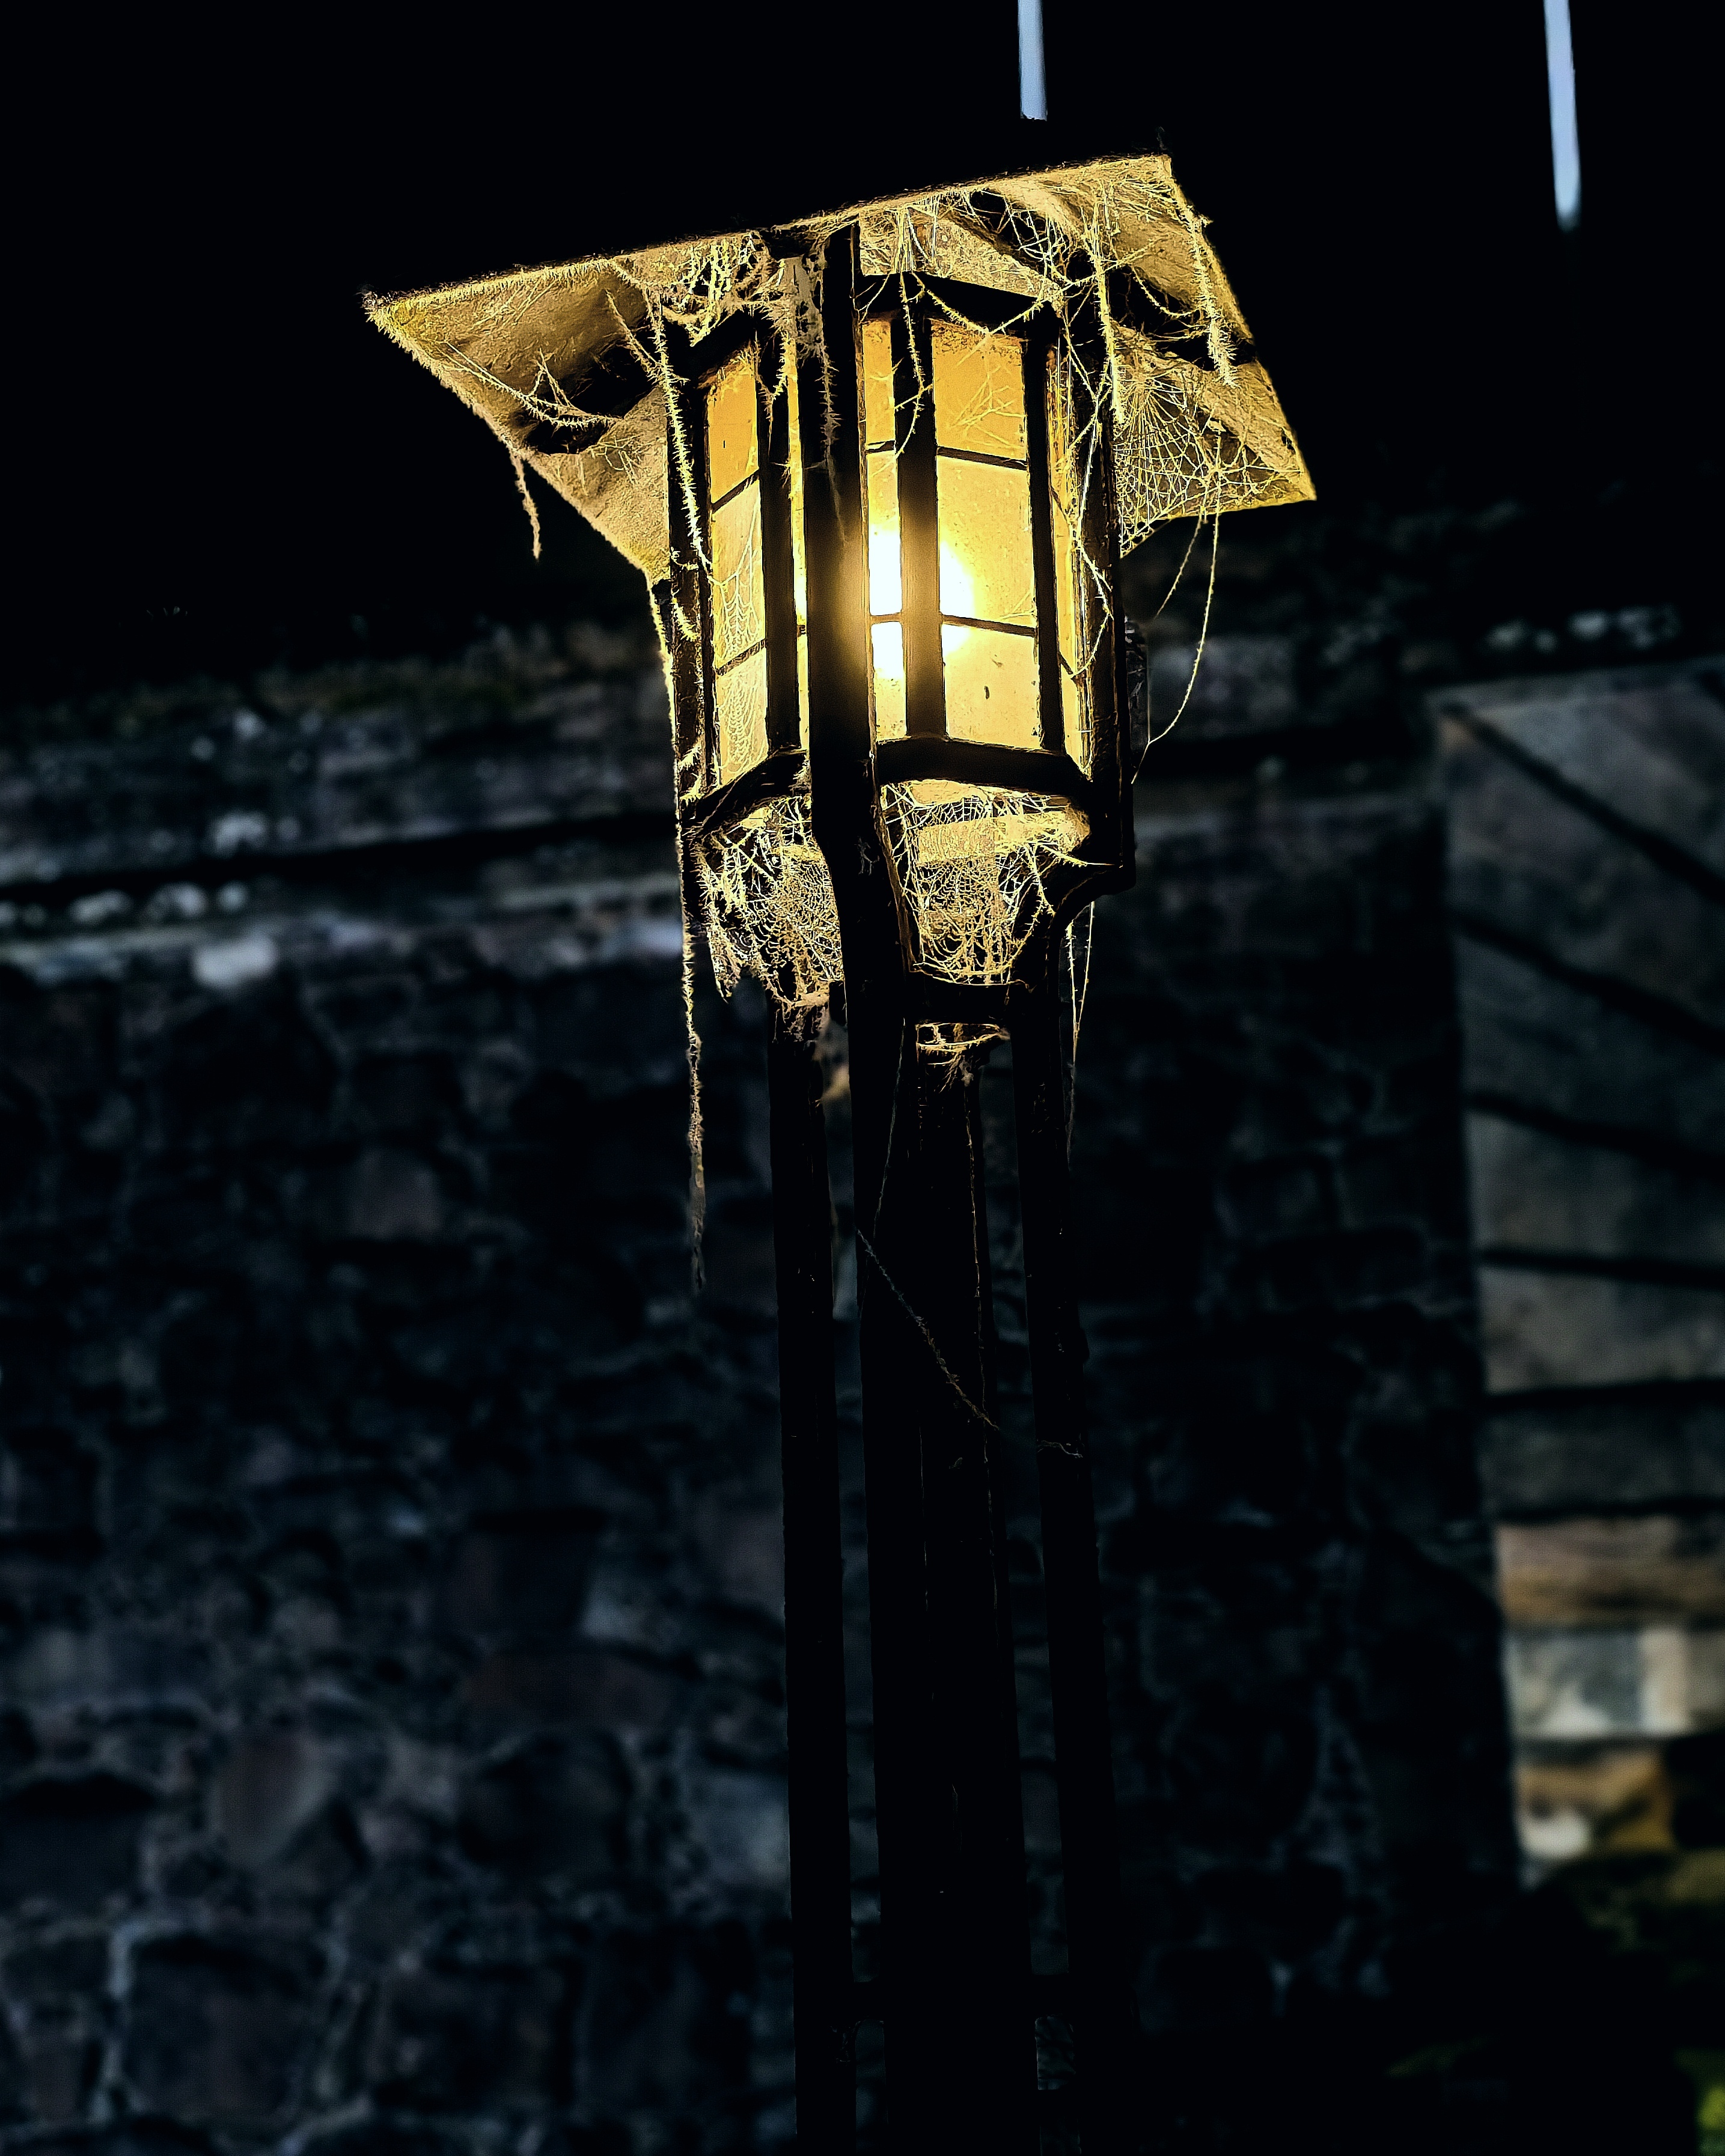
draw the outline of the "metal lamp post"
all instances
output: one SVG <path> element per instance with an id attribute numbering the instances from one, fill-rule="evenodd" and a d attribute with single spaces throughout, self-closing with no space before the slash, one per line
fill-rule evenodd
<path id="1" fill-rule="evenodd" d="M 1056 952 L 1064 930 L 1099 894 L 1131 881 L 1135 667 L 1113 590 L 1119 552 L 1161 519 L 1308 495 L 1304 470 L 1214 258 L 1162 158 L 1142 158 L 941 191 L 758 232 L 369 303 L 377 318 L 637 562 L 649 579 L 670 688 L 686 911 L 704 927 L 722 984 L 750 971 L 770 992 L 769 1070 L 783 1430 L 792 1887 L 798 2143 L 813 2153 L 854 2145 L 855 2025 L 884 2021 L 892 2144 L 903 2151 L 1035 2151 L 1034 2020 L 1056 2010 L 1075 2032 L 1086 2156 L 1132 2145 L 1127 2076 L 1136 2023 L 1120 1956 L 1118 1875 L 1098 1570 L 1071 1264 Z M 1043 1540 L 1069 1969 L 1053 1993 L 1031 1976 L 976 1063 L 1009 1040 Z M 850 1034 L 883 1969 L 878 1985 L 853 1983 L 829 1194 L 814 1034 L 839 999 Z"/>

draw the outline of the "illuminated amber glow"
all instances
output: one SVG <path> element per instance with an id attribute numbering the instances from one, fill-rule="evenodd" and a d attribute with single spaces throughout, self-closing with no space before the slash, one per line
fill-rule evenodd
<path id="1" fill-rule="evenodd" d="M 1006 335 L 984 333 L 952 325 L 935 324 L 931 333 L 937 444 L 941 448 L 1022 462 L 1027 455 L 1023 387 L 1023 348 L 1020 340 Z"/>
<path id="2" fill-rule="evenodd" d="M 725 783 L 762 759 L 768 750 L 768 711 L 758 440 L 758 401 L 755 353 L 752 347 L 734 357 L 707 386 L 706 398 L 707 466 L 712 579 L 712 662 L 717 783 Z"/>
<path id="3" fill-rule="evenodd" d="M 876 318 L 862 326 L 865 500 L 868 529 L 867 563 L 873 669 L 875 734 L 878 739 L 902 738 L 906 732 L 902 629 L 898 619 L 902 604 L 902 576 L 896 448 L 891 324 Z"/>
<path id="4" fill-rule="evenodd" d="M 710 498 L 720 501 L 757 470 L 757 393 L 752 352 L 747 352 L 732 359 L 708 388 L 707 408 Z"/>
<path id="5" fill-rule="evenodd" d="M 937 465 L 940 533 L 941 607 L 944 616 L 1003 622 L 1034 628 L 1035 605 L 1028 471 L 942 457 Z"/>
<path id="6" fill-rule="evenodd" d="M 1087 708 L 1078 662 L 1080 579 L 1081 562 L 1070 506 L 1077 497 L 1066 385 L 1052 353 L 1047 367 L 1046 389 L 1050 455 L 1050 505 L 1063 728 L 1065 748 L 1087 774 L 1092 767 Z"/>
<path id="7" fill-rule="evenodd" d="M 1022 341 L 1010 336 L 937 323 L 931 333 L 947 731 L 952 737 L 1029 747 L 1040 746 L 1035 592 Z"/>

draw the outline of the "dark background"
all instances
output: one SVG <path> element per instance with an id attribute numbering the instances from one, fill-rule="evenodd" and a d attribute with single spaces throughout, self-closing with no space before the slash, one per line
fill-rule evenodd
<path id="1" fill-rule="evenodd" d="M 1320 493 L 1301 535 L 1443 504 L 1472 511 L 1513 499 L 1532 514 L 1491 574 L 1492 618 L 1676 603 L 1690 642 L 1717 603 L 1696 535 L 1717 472 L 1700 317 L 1708 249 L 1701 10 L 1580 3 L 1576 18 L 1585 238 L 1566 250 L 1553 218 L 1541 11 L 1535 0 L 1398 12 L 1354 4 L 1206 11 L 1059 7 L 1048 10 L 1049 125 L 1018 120 L 1013 8 L 894 3 L 845 16 L 775 3 L 744 12 L 670 8 L 440 24 L 402 10 L 61 24 L 23 54 L 12 94 L 8 701 L 42 702 L 134 680 L 459 646 L 485 620 L 639 613 L 635 578 L 571 513 L 554 506 L 537 565 L 506 463 L 483 429 L 364 322 L 357 295 L 794 214 L 899 187 L 1163 144 L 1215 239 L 1307 452 Z"/>
<path id="2" fill-rule="evenodd" d="M 557 502 L 544 560 L 498 445 L 364 321 L 361 289 L 391 290 L 1161 141 L 1213 229 L 1320 490 L 1224 530 L 1212 635 L 1194 708 L 1157 752 L 1138 798 L 1140 876 L 1101 916 L 1076 1120 L 1128 1919 L 1158 2152 L 1688 2145 L 1673 2050 L 1713 2041 L 1717 1920 L 1665 1884 L 1715 1861 L 1717 1810 L 1516 1899 L 1491 1513 L 1558 1535 L 1574 1514 L 1699 1534 L 1719 1513 L 1716 1381 L 1491 1399 L 1475 1476 L 1478 1311 L 1461 1114 L 1520 1108 L 1584 1199 L 1594 1157 L 1681 1162 L 1691 1182 L 1594 1270 L 1651 1292 L 1720 1186 L 1715 1063 L 1724 1032 L 1692 829 L 1717 794 L 1717 550 L 1703 296 L 1717 253 L 1702 86 L 1716 78 L 1678 10 L 1577 8 L 1585 225 L 1555 229 L 1539 3 L 1050 17 L 1054 121 L 1018 121 L 1013 9 L 429 17 L 230 16 L 185 28 L 66 17 L 13 58 L 6 663 L 0 738 L 0 2142 L 52 2156 L 539 2156 L 783 2147 L 790 2131 L 770 1209 L 764 1183 L 763 1010 L 706 990 L 707 1291 L 691 1303 L 685 1247 L 686 1110 L 668 739 L 636 578 Z M 1574 782 L 1433 743 L 1440 698 L 1511 716 L 1524 685 L 1601 754 L 1648 697 L 1632 769 L 1686 773 L 1653 838 L 1604 762 Z M 1034 1887 L 1053 1877 L 1033 1505 L 1016 1606 Z M 1184 534 L 1164 533 L 1128 566 L 1155 694 L 1181 693 L 1204 578 L 1157 615 Z M 866 1659 L 852 1673 L 858 1938 L 870 1950 Z M 851 1586 L 862 1594 L 860 1487 L 847 1422 Z"/>

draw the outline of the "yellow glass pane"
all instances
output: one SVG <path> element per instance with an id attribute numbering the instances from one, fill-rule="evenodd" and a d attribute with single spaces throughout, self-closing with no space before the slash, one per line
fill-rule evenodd
<path id="1" fill-rule="evenodd" d="M 1034 625 L 1034 577 L 1028 472 L 940 457 L 937 461 L 941 602 L 943 614 Z"/>
<path id="2" fill-rule="evenodd" d="M 1020 339 L 1000 334 L 986 334 L 951 325 L 936 325 L 931 332 L 937 445 L 1023 461 L 1027 455 L 1023 380 L 1023 347 Z"/>
<path id="3" fill-rule="evenodd" d="M 711 515 L 711 538 L 713 567 L 714 663 L 716 669 L 765 637 L 762 552 L 760 488 L 757 482 L 747 485 Z"/>
<path id="4" fill-rule="evenodd" d="M 797 367 L 793 362 L 787 372 L 788 429 L 794 601 L 796 617 L 799 625 L 807 626 L 807 583 L 804 530 L 804 477 L 801 446 Z"/>
<path id="5" fill-rule="evenodd" d="M 992 742 L 1004 746 L 1034 747 L 1040 746 L 1035 641 L 1033 637 L 997 630 L 947 627 L 942 629 L 947 730 L 952 737 Z"/>
<path id="6" fill-rule="evenodd" d="M 745 352 L 732 360 L 708 387 L 706 398 L 709 501 L 718 501 L 757 468 L 756 378 L 752 352 Z"/>
<path id="7" fill-rule="evenodd" d="M 809 746 L 809 701 L 808 665 L 808 648 L 806 628 L 799 625 L 797 653 L 799 727 L 799 742 L 805 752 Z"/>
<path id="8" fill-rule="evenodd" d="M 1061 655 L 1070 666 L 1076 660 L 1077 638 L 1078 562 L 1071 516 L 1074 490 L 1070 464 L 1070 433 L 1061 380 L 1051 356 L 1048 379 L 1051 528 L 1055 572 L 1057 641 Z"/>
<path id="9" fill-rule="evenodd" d="M 1087 773 L 1091 768 L 1090 730 L 1082 674 L 1078 673 L 1082 630 L 1081 608 L 1083 571 L 1072 521 L 1076 490 L 1072 464 L 1066 384 L 1051 354 L 1048 375 L 1048 407 L 1050 461 L 1050 516 L 1058 649 L 1060 655 L 1064 747 Z"/>
<path id="10" fill-rule="evenodd" d="M 720 784 L 730 782 L 762 760 L 768 752 L 766 654 L 763 648 L 752 653 L 716 676 L 716 687 Z"/>
<path id="11" fill-rule="evenodd" d="M 890 320 L 865 320 L 862 333 L 865 446 L 896 444 L 894 388 Z"/>
<path id="12" fill-rule="evenodd" d="M 865 459 L 869 524 L 869 610 L 875 617 L 899 613 L 902 605 L 900 527 L 896 455 L 891 450 L 870 452 Z"/>
<path id="13" fill-rule="evenodd" d="M 872 629 L 875 724 L 876 740 L 901 739 L 906 737 L 905 666 L 901 628 L 897 623 L 877 624 Z"/>

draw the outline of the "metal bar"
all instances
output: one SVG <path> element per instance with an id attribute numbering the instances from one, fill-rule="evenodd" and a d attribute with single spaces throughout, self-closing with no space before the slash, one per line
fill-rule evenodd
<path id="1" fill-rule="evenodd" d="M 1039 700 L 1042 744 L 1046 752 L 1065 748 L 1053 536 L 1047 403 L 1049 359 L 1052 341 L 1045 330 L 1024 340 L 1023 377 L 1029 465 L 1038 663 Z"/>
<path id="2" fill-rule="evenodd" d="M 1071 2003 L 1080 2076 L 1081 2133 L 1085 2156 L 1127 2156 L 1132 2145 L 1132 2071 L 1137 2042 L 1136 2012 L 1125 1982 L 1118 1933 L 1121 1889 L 1099 1566 L 1081 1375 L 1085 1348 L 1072 1284 L 1065 1103 L 1056 987 L 1050 967 L 1035 986 L 1014 988 L 1010 1014 L 1027 1317 L 1034 1404 Z"/>
<path id="3" fill-rule="evenodd" d="M 1014 1652 L 999 1476 L 995 1341 L 986 1219 L 979 1089 L 937 1065 L 918 1067 L 919 1166 L 915 1223 L 921 1302 L 946 1368 L 926 1353 L 922 1364 L 923 1474 L 927 1512 L 927 1584 L 936 1684 L 936 1717 L 952 1822 L 948 1968 L 957 1982 L 945 2010 L 968 2070 L 951 2093 L 944 2148 L 968 2145 L 1035 2156 L 1034 2050 L 1028 2001 L 1030 1971 Z"/>
<path id="4" fill-rule="evenodd" d="M 1091 836 L 1098 855 L 1121 864 L 1129 883 L 1133 855 L 1130 778 L 1122 721 L 1129 705 L 1124 675 L 1125 639 L 1117 634 L 1118 539 L 1114 490 L 1111 421 L 1105 400 L 1091 413 L 1073 416 L 1095 421 L 1100 453 L 1093 457 L 1082 510 L 1081 537 L 1085 558 L 1102 567 L 1107 597 L 1105 603 L 1093 590 L 1081 592 L 1080 649 L 1093 652 L 1090 675 L 1091 775 L 1098 792 Z M 1089 382 L 1106 380 L 1106 356 L 1100 326 L 1092 317 L 1078 338 Z"/>
<path id="5" fill-rule="evenodd" d="M 931 342 L 925 308 L 918 302 L 893 313 L 891 328 L 895 380 L 899 413 L 897 465 L 907 733 L 913 737 L 943 737 L 946 732 L 942 642 L 940 608 L 937 461 Z"/>
<path id="6" fill-rule="evenodd" d="M 1089 809 L 1096 800 L 1096 789 L 1070 757 L 1060 752 L 1018 748 L 988 742 L 925 737 L 880 742 L 875 754 L 881 784 L 924 778 L 945 778 L 966 784 L 1048 794 Z"/>
<path id="7" fill-rule="evenodd" d="M 771 1159 L 778 1304 L 785 1570 L 785 1656 L 798 2139 L 807 2156 L 844 2156 L 855 2147 L 855 2091 L 852 2029 L 847 1746 L 845 1690 L 839 1475 L 832 1327 L 831 1210 L 819 1063 L 806 1033 L 775 1006 L 768 1050 Z"/>
<path id="8" fill-rule="evenodd" d="M 668 444 L 669 494 L 671 506 L 673 578 L 685 615 L 700 624 L 696 660 L 701 683 L 701 792 L 712 788 L 721 769 L 716 732 L 716 701 L 713 657 L 715 644 L 711 563 L 711 522 L 706 392 L 701 383 L 685 379 L 668 393 L 677 399 L 677 414 L 688 454 L 701 530 L 695 529 L 679 479 L 675 430 L 671 430 Z"/>
<path id="9" fill-rule="evenodd" d="M 703 836 L 724 826 L 773 796 L 791 793 L 802 773 L 803 758 L 800 746 L 771 750 L 766 757 L 732 782 L 714 790 L 685 811 L 685 824 L 692 832 Z"/>
<path id="10" fill-rule="evenodd" d="M 678 483 L 675 429 L 667 414 L 670 572 L 665 583 L 655 588 L 660 631 L 667 654 L 679 793 L 706 792 L 712 774 L 710 731 L 706 720 L 711 700 L 704 652 L 711 642 L 704 578 L 699 567 L 696 540 L 683 489 Z M 691 788 L 681 776 L 692 753 L 695 782 Z"/>
<path id="11" fill-rule="evenodd" d="M 937 444 L 937 460 L 984 465 L 994 468 L 1020 471 L 1027 470 L 1027 459 L 1008 458 L 988 453 L 962 449 Z"/>
<path id="12" fill-rule="evenodd" d="M 906 2118 L 891 2093 L 894 2148 L 933 2153 L 968 2147 L 1033 2156 L 1036 2143 L 1028 1941 L 1010 1632 L 993 1466 L 993 1354 L 975 1090 L 918 1059 L 907 1028 L 891 1150 L 868 1254 L 865 1412 L 891 1410 L 869 1461 L 871 1588 L 875 1622 L 877 1729 L 885 1681 L 892 1681 L 904 1749 L 877 1789 L 885 1887 L 890 1847 L 900 1866 L 901 1892 L 886 1917 L 889 2064 L 907 2056 L 916 2109 Z"/>
<path id="13" fill-rule="evenodd" d="M 985 629 L 993 633 L 1034 639 L 1039 632 L 1034 624 L 1004 621 L 982 617 L 943 613 L 942 618 L 943 624 Z M 1011 467 L 1019 470 L 1023 467 Z"/>
<path id="14" fill-rule="evenodd" d="M 814 354 L 800 362 L 799 408 L 803 434 L 814 831 L 831 875 L 843 941 L 855 1169 L 875 1753 L 886 1979 L 905 2005 L 887 2038 L 887 2107 L 894 2141 L 906 2153 L 933 2146 L 917 2138 L 933 2114 L 942 2075 L 951 2071 L 923 2008 L 940 1885 L 928 1834 L 938 1797 L 928 1774 L 931 1720 L 922 1598 L 922 1488 L 916 1429 L 902 1410 L 898 1383 L 906 1329 L 868 1256 L 879 1234 L 881 1193 L 897 1119 L 908 1028 L 897 907 L 875 814 L 870 716 L 856 282 L 856 230 L 850 226 L 831 236 L 817 270 L 827 368 Z"/>
<path id="15" fill-rule="evenodd" d="M 771 749 L 793 749 L 800 746 L 798 653 L 789 460 L 788 394 L 779 396 L 768 408 L 758 391 L 779 374 L 780 341 L 776 331 L 764 330 L 758 346 L 757 375 L 757 458 L 761 492 L 762 589 L 767 647 L 768 739 Z"/>

